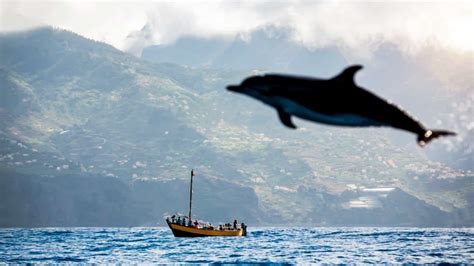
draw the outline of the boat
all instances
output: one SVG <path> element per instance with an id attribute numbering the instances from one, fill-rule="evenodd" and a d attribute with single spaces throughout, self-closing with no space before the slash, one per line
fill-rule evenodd
<path id="1" fill-rule="evenodd" d="M 166 222 L 175 237 L 195 237 L 218 236 L 228 237 L 233 236 L 247 236 L 247 225 L 244 223 L 238 224 L 236 220 L 231 224 L 231 223 L 222 224 L 216 227 L 209 223 L 196 220 L 193 221 L 192 216 L 192 210 L 193 178 L 195 175 L 194 170 L 191 170 L 190 192 L 189 201 L 189 211 L 188 216 L 183 215 L 178 213 L 171 215 L 165 217 Z"/>

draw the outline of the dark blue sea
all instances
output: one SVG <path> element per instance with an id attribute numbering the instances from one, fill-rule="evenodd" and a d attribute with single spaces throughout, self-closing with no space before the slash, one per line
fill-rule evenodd
<path id="1" fill-rule="evenodd" d="M 0 229 L 0 263 L 68 263 L 72 262 L 89 263 L 470 263 L 474 263 L 474 229 L 434 229 L 412 228 L 250 228 L 248 237 L 225 238 L 221 237 L 207 238 L 174 238 L 168 228 L 39 228 L 35 229 Z"/>

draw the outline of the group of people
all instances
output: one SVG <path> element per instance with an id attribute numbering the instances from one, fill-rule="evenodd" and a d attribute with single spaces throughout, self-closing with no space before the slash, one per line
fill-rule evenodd
<path id="1" fill-rule="evenodd" d="M 180 225 L 185 226 L 190 226 L 189 224 L 187 225 L 186 222 L 186 217 L 181 218 L 180 216 L 172 215 L 170 220 L 170 217 L 167 217 L 166 220 L 169 223 L 176 224 Z M 191 223 L 190 219 L 188 222 Z M 197 222 L 196 220 L 195 222 Z"/>
<path id="2" fill-rule="evenodd" d="M 199 227 L 203 229 L 212 230 L 216 230 L 216 229 L 211 223 L 207 224 L 201 224 L 196 220 L 192 221 L 183 217 L 172 215 L 171 217 L 167 217 L 166 220 L 169 223 L 185 226 L 197 228 Z M 243 223 L 241 223 L 240 227 L 238 227 L 238 223 L 236 219 L 235 219 L 231 225 L 231 223 L 221 224 L 219 225 L 218 230 L 236 230 L 240 229 L 241 228 L 245 228 L 247 226 Z"/>
<path id="3" fill-rule="evenodd" d="M 219 230 L 236 230 L 238 229 L 237 225 L 237 223 L 238 225 L 237 220 L 234 220 L 233 224 L 229 223 L 219 225 Z M 242 226 L 243 228 L 243 224 L 242 222 Z"/>

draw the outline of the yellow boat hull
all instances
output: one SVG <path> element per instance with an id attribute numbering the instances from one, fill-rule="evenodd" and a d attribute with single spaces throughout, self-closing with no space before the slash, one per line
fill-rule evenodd
<path id="1" fill-rule="evenodd" d="M 168 223 L 168 225 L 172 231 L 175 237 L 194 237 L 217 236 L 244 236 L 243 229 L 233 230 L 215 230 L 203 229 L 191 227 L 184 226 L 176 224 Z"/>

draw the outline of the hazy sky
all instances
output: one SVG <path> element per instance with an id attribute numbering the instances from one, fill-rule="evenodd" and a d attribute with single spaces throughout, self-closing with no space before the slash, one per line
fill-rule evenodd
<path id="1" fill-rule="evenodd" d="M 108 43 L 124 51 L 133 45 L 145 46 L 150 44 L 169 43 L 184 35 L 207 36 L 225 35 L 232 38 L 237 34 L 243 34 L 257 27 L 272 24 L 294 28 L 294 40 L 311 47 L 317 47 L 336 44 L 350 49 L 363 50 L 382 40 L 394 41 L 402 45 L 405 50 L 415 51 L 426 45 L 440 45 L 460 51 L 474 51 L 474 1 L 299 1 L 119 1 L 9 1 L 1 0 L 1 31 L 7 31 L 30 28 L 39 25 L 50 25 L 70 30 L 90 38 Z"/>

